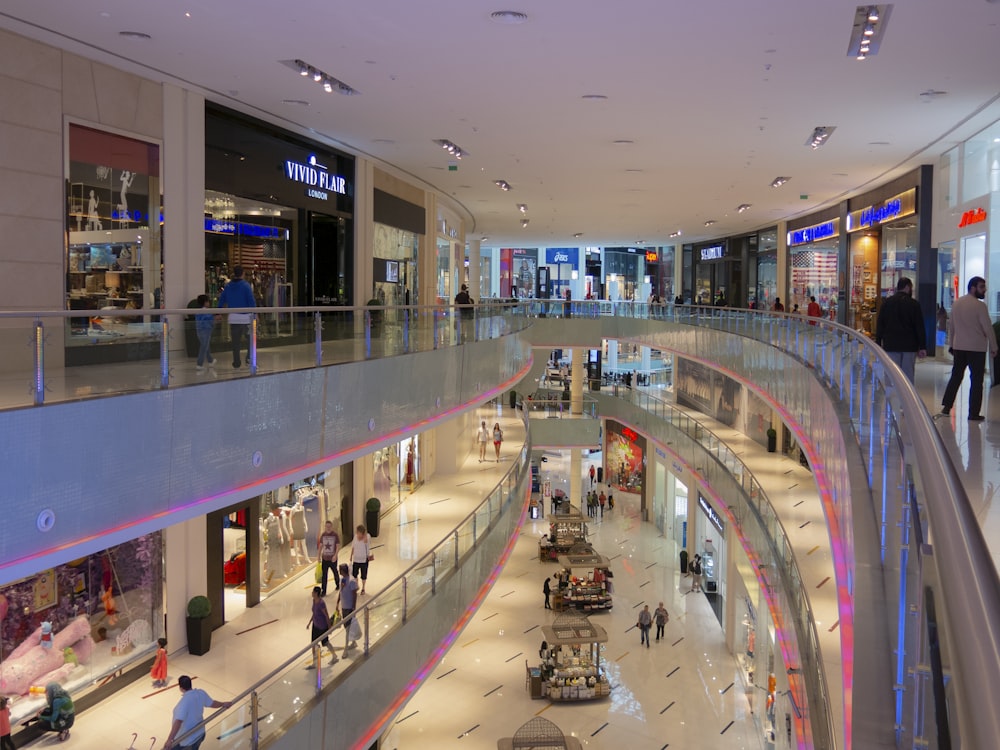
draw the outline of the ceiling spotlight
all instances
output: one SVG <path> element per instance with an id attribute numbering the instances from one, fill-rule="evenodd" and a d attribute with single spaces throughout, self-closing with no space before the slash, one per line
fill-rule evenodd
<path id="1" fill-rule="evenodd" d="M 325 79 L 323 83 L 323 89 L 328 93 L 332 93 L 333 89 L 332 83 L 329 79 Z"/>
<path id="2" fill-rule="evenodd" d="M 453 153 L 456 159 L 461 160 L 463 155 L 463 153 L 460 148 L 456 147 Z"/>
<path id="3" fill-rule="evenodd" d="M 526 229 L 528 225 L 530 220 L 526 218 L 525 218 L 521 220 L 521 227 Z"/>
<path id="4" fill-rule="evenodd" d="M 870 37 L 874 35 L 875 31 L 874 26 L 868 23 L 865 27 L 863 34 L 866 37 Z"/>
<path id="5" fill-rule="evenodd" d="M 505 192 L 511 189 L 510 185 L 504 180 L 497 180 L 493 183 Z"/>
<path id="6" fill-rule="evenodd" d="M 670 234 L 669 233 L 669 238 L 673 239 L 678 237 L 682 235 L 682 231 L 678 230 L 674 232 Z"/>
<path id="7" fill-rule="evenodd" d="M 814 150 L 825 144 L 836 127 L 837 126 L 817 126 L 807 140 L 805 145 L 807 145 L 814 149 Z"/>
<path id="8" fill-rule="evenodd" d="M 517 206 L 518 210 L 522 213 L 526 213 L 527 209 L 527 205 L 525 204 L 517 204 Z"/>
<path id="9" fill-rule="evenodd" d="M 869 10 L 867 18 L 869 22 L 875 23 L 879 21 L 879 12 L 877 6 L 872 6 Z"/>
<path id="10" fill-rule="evenodd" d="M 305 63 L 300 60 L 297 60 L 296 63 L 299 67 L 299 74 L 304 77 L 308 76 L 310 72 L 308 67 Z"/>
<path id="11" fill-rule="evenodd" d="M 319 82 L 323 80 L 323 74 L 320 70 L 312 69 L 312 77 L 315 82 Z"/>
<path id="12" fill-rule="evenodd" d="M 487 236 L 483 236 L 480 241 L 483 242 L 485 242 L 489 240 L 489 237 Z"/>
<path id="13" fill-rule="evenodd" d="M 460 160 L 465 155 L 469 155 L 461 147 L 446 139 L 438 139 L 434 141 L 455 158 Z"/>
<path id="14" fill-rule="evenodd" d="M 705 227 L 709 227 L 717 223 L 717 221 L 715 220 L 707 220 L 703 223 Z"/>
<path id="15" fill-rule="evenodd" d="M 578 239 L 583 237 L 583 233 L 581 233 L 577 232 L 579 233 L 574 233 L 573 236 L 574 238 Z"/>
<path id="16" fill-rule="evenodd" d="M 742 214 L 751 208 L 751 204 L 740 204 L 736 209 L 738 213 Z"/>
<path id="17" fill-rule="evenodd" d="M 866 55 L 864 51 L 863 51 L 857 55 L 856 59 L 860 61 L 862 61 L 866 59 Z"/>
<path id="18" fill-rule="evenodd" d="M 443 149 L 449 149 L 450 145 L 451 144 L 447 141 L 442 140 L 441 142 L 440 140 L 440 144 Z"/>
<path id="19" fill-rule="evenodd" d="M 774 179 L 770 184 L 771 188 L 776 188 L 781 186 L 786 183 L 787 183 L 790 178 L 785 176 L 779 176 Z"/>

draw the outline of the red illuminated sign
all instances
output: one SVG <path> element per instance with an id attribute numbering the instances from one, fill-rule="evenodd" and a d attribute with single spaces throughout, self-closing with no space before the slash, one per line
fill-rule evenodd
<path id="1" fill-rule="evenodd" d="M 623 427 L 621 433 L 625 437 L 632 442 L 636 442 L 640 436 L 635 431 L 627 427 Z"/>
<path id="2" fill-rule="evenodd" d="M 960 228 L 986 221 L 987 215 L 986 210 L 980 207 L 974 210 L 965 211 L 958 226 Z"/>
<path id="3" fill-rule="evenodd" d="M 657 251 L 653 250 L 647 250 L 645 254 L 645 260 L 648 262 L 658 262 L 658 256 Z"/>

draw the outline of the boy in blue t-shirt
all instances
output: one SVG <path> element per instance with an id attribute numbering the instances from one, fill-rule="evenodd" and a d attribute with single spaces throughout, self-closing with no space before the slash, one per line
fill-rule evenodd
<path id="1" fill-rule="evenodd" d="M 197 360 L 197 371 L 203 371 L 206 363 L 212 368 L 215 364 L 215 360 L 210 353 L 209 348 L 215 321 L 215 313 L 200 313 L 195 315 L 196 331 L 199 342 L 199 350 Z M 210 299 L 206 294 L 202 294 L 197 297 L 198 306 L 203 309 L 210 308 Z"/>

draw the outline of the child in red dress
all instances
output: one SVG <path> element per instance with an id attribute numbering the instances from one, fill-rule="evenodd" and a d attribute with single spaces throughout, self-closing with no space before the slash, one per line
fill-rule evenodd
<path id="1" fill-rule="evenodd" d="M 168 641 L 164 638 L 159 638 L 157 642 L 159 647 L 157 651 L 151 671 L 151 676 L 153 680 L 153 687 L 164 687 L 168 684 L 167 675 L 167 653 L 165 648 Z"/>

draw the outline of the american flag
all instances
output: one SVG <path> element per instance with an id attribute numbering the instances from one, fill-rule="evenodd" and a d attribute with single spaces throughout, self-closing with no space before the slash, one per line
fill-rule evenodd
<path id="1" fill-rule="evenodd" d="M 836 251 L 820 251 L 807 250 L 792 253 L 791 263 L 792 267 L 792 287 L 803 288 L 808 286 L 817 287 L 836 287 L 838 260 Z"/>
<path id="2" fill-rule="evenodd" d="M 239 246 L 239 263 L 248 269 L 254 269 L 285 272 L 285 251 L 282 243 L 267 240 L 257 241 L 251 241 L 243 240 Z"/>

